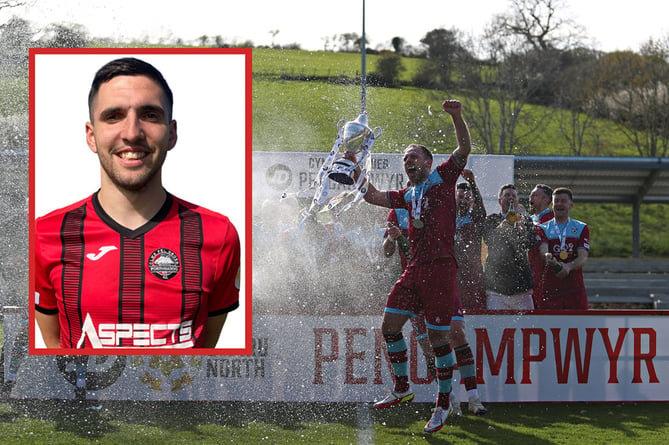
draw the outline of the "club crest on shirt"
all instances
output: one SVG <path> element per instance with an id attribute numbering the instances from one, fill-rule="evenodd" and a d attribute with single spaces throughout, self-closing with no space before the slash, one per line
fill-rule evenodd
<path id="1" fill-rule="evenodd" d="M 175 276 L 178 272 L 180 267 L 179 260 L 176 254 L 168 249 L 162 248 L 154 251 L 150 256 L 148 262 L 148 267 L 152 274 L 158 278 L 165 280 L 167 280 Z"/>

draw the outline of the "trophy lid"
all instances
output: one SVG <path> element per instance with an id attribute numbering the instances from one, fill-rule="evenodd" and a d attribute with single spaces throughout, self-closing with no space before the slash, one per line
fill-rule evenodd
<path id="1" fill-rule="evenodd" d="M 357 122 L 364 126 L 368 127 L 368 121 L 367 114 L 363 113 L 356 118 L 355 122 Z"/>

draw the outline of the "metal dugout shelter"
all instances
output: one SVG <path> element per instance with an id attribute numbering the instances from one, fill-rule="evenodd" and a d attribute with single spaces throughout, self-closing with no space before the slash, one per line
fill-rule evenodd
<path id="1" fill-rule="evenodd" d="M 520 195 L 528 196 L 537 183 L 544 183 L 552 187 L 565 186 L 573 191 L 576 202 L 616 203 L 631 204 L 633 209 L 633 240 L 633 256 L 638 258 L 640 251 L 640 221 L 639 217 L 642 204 L 654 203 L 669 204 L 669 158 L 611 157 L 534 156 L 514 156 L 514 181 Z"/>

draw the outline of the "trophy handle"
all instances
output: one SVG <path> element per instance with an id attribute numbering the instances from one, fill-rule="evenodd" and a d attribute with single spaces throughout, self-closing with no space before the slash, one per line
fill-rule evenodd
<path id="1" fill-rule="evenodd" d="M 347 122 L 345 119 L 340 119 L 337 124 L 338 134 L 342 134 L 341 133 L 344 127 Z"/>
<path id="2" fill-rule="evenodd" d="M 373 133 L 375 137 L 376 138 L 380 137 L 383 132 L 382 128 L 380 127 L 376 127 L 373 129 Z"/>

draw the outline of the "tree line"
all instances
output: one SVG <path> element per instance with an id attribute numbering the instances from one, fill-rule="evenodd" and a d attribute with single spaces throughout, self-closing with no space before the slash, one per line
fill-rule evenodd
<path id="1" fill-rule="evenodd" d="M 669 145 L 669 36 L 658 41 L 649 39 L 638 52 L 628 51 L 602 52 L 586 47 L 583 28 L 559 15 L 560 0 L 511 0 L 512 7 L 509 13 L 496 15 L 479 40 L 466 39 L 457 29 L 435 29 L 428 32 L 421 41 L 425 48 L 424 61 L 410 82 L 415 86 L 462 92 L 472 99 L 473 105 L 469 104 L 468 121 L 488 153 L 512 154 L 515 147 L 530 144 L 551 121 L 574 156 L 583 154 L 587 134 L 593 130 L 596 119 L 607 119 L 614 123 L 640 157 L 666 157 Z M 393 41 L 394 51 L 382 53 L 371 79 L 387 86 L 398 86 L 402 69 L 403 39 L 397 36 Z M 534 108 L 528 113 L 528 105 L 542 105 Z M 522 121 L 524 132 L 520 134 L 518 128 Z"/>
<path id="2" fill-rule="evenodd" d="M 588 48 L 584 29 L 565 16 L 564 0 L 509 0 L 509 12 L 494 16 L 480 38 L 467 37 L 457 29 L 435 29 L 426 33 L 419 48 L 408 46 L 402 36 L 393 37 L 390 50 L 366 50 L 380 55 L 368 78 L 370 84 L 391 87 L 403 86 L 400 80 L 405 56 L 423 59 L 408 84 L 418 87 L 460 92 L 470 98 L 468 121 L 487 153 L 512 154 L 517 146 L 530 146 L 549 123 L 558 126 L 558 132 L 573 155 L 583 155 L 585 142 L 598 139 L 586 136 L 594 130 L 596 119 L 607 119 L 614 123 L 640 157 L 666 157 L 669 149 L 669 36 L 659 41 L 649 39 L 638 52 L 629 51 L 603 52 Z M 87 47 L 92 41 L 85 27 L 77 24 L 53 24 L 35 31 L 29 22 L 19 17 L 14 17 L 0 27 L 0 74 L 4 77 L 21 76 L 28 65 L 28 47 Z M 352 52 L 360 51 L 362 40 L 356 32 L 324 37 L 324 49 Z M 220 35 L 212 37 L 202 35 L 195 43 L 201 46 L 254 46 L 252 41 L 235 44 L 227 43 Z M 273 40 L 280 30 L 271 30 Z M 287 47 L 299 50 L 299 43 Z M 182 45 L 181 38 L 173 44 Z"/>

